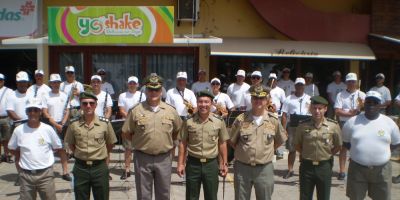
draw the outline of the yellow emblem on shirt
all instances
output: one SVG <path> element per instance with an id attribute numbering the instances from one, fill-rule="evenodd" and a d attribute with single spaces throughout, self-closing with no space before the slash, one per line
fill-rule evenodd
<path id="1" fill-rule="evenodd" d="M 44 145 L 45 144 L 45 140 L 43 138 L 39 138 L 39 143 L 40 145 Z"/>
<path id="2" fill-rule="evenodd" d="M 378 136 L 383 136 L 385 134 L 384 130 L 379 130 L 378 132 Z"/>

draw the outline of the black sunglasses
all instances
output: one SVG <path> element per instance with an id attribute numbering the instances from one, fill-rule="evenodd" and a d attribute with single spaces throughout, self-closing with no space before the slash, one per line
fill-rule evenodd
<path id="1" fill-rule="evenodd" d="M 258 76 L 257 76 L 252 76 L 251 79 L 257 79 L 258 80 L 262 78 Z"/>
<path id="2" fill-rule="evenodd" d="M 30 112 L 40 112 L 40 109 L 38 108 L 31 107 L 33 108 L 28 108 L 25 110 L 29 113 Z"/>
<path id="3" fill-rule="evenodd" d="M 82 102 L 80 103 L 84 106 L 89 106 L 87 105 L 94 106 L 96 102 L 92 101 L 88 102 Z"/>

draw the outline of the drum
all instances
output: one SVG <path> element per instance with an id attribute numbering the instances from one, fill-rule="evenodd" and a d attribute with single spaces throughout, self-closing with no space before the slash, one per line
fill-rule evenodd
<path id="1" fill-rule="evenodd" d="M 291 114 L 290 117 L 289 126 L 292 127 L 297 127 L 300 121 L 303 121 L 308 119 L 312 117 L 309 115 L 303 115 Z"/>

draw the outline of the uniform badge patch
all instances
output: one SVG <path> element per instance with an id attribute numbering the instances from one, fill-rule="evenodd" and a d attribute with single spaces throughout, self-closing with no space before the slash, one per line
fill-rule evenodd
<path id="1" fill-rule="evenodd" d="M 45 143 L 45 142 L 43 138 L 39 138 L 39 140 L 38 141 L 40 145 L 44 145 Z"/>
<path id="2" fill-rule="evenodd" d="M 384 136 L 385 133 L 384 130 L 379 130 L 378 132 L 378 136 Z"/>

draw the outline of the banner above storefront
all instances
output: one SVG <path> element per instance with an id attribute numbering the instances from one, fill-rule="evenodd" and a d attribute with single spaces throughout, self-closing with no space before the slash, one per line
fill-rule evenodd
<path id="1" fill-rule="evenodd" d="M 52 7 L 48 8 L 48 28 L 49 44 L 119 44 L 142 43 L 173 43 L 174 27 L 174 11 L 172 6 L 114 6 L 103 7 L 96 6 L 94 7 Z"/>
<path id="2" fill-rule="evenodd" d="M 0 11 L 0 37 L 12 37 L 32 35 L 38 31 L 38 9 L 40 6 L 37 0 L 1 0 Z"/>

